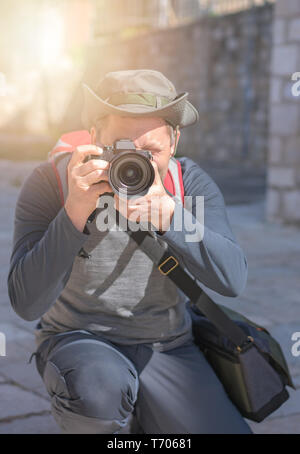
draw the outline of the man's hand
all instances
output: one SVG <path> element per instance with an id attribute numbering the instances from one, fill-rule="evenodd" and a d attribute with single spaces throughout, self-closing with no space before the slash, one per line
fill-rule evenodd
<path id="1" fill-rule="evenodd" d="M 115 201 L 115 207 L 123 216 L 132 221 L 150 223 L 160 232 L 163 233 L 169 228 L 173 215 L 175 206 L 175 202 L 167 193 L 162 183 L 158 170 L 157 164 L 152 160 L 152 163 L 155 173 L 155 178 L 153 183 L 148 192 L 145 196 L 131 199 L 120 198 L 116 193 L 114 197 Z"/>
<path id="2" fill-rule="evenodd" d="M 65 209 L 72 222 L 77 229 L 82 232 L 89 216 L 96 208 L 99 196 L 106 192 L 112 192 L 112 189 L 108 182 L 108 172 L 109 162 L 99 159 L 93 159 L 83 163 L 84 159 L 91 154 L 102 155 L 102 149 L 94 145 L 83 145 L 76 148 L 68 165 L 68 196 L 65 205 Z M 103 182 L 99 183 L 100 180 L 104 180 Z"/>

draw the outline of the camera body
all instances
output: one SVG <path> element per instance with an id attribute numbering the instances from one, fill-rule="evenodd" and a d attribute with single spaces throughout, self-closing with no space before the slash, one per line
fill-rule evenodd
<path id="1" fill-rule="evenodd" d="M 102 147 L 103 152 L 100 156 L 92 154 L 87 156 L 84 162 L 93 159 L 99 159 L 107 161 L 110 163 L 108 174 L 110 184 L 114 192 L 123 197 L 128 198 L 139 197 L 145 195 L 148 191 L 154 180 L 154 169 L 151 163 L 152 155 L 150 151 L 137 149 L 134 144 L 130 139 L 121 139 L 114 142 L 114 146 L 105 146 L 103 147 L 99 144 L 95 145 Z"/>

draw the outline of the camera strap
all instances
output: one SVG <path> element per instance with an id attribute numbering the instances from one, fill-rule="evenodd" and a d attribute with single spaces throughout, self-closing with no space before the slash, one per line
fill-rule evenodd
<path id="1" fill-rule="evenodd" d="M 211 321 L 220 332 L 226 336 L 237 346 L 241 346 L 248 341 L 247 336 L 214 302 L 201 288 L 194 277 L 185 267 L 180 264 L 179 260 L 169 249 L 164 247 L 159 241 L 156 234 L 154 235 L 148 231 L 139 230 L 137 231 L 129 231 L 127 232 L 131 238 L 135 241 L 143 252 L 151 259 L 158 269 L 161 274 L 168 277 L 189 299 L 192 305 L 199 309 L 201 313 Z"/>

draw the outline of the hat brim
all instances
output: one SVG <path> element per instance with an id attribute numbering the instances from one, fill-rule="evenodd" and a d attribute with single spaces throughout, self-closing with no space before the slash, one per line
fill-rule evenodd
<path id="1" fill-rule="evenodd" d="M 178 125 L 181 129 L 197 122 L 199 118 L 198 110 L 187 100 L 188 92 L 183 93 L 168 104 L 159 108 L 155 108 L 150 106 L 137 104 L 125 104 L 116 106 L 108 103 L 101 98 L 89 87 L 85 84 L 83 84 L 84 98 L 84 104 L 82 114 L 82 121 L 85 128 L 90 129 L 95 123 L 96 118 L 100 118 L 110 114 L 114 115 L 130 117 L 159 117 L 164 119 L 175 128 Z"/>

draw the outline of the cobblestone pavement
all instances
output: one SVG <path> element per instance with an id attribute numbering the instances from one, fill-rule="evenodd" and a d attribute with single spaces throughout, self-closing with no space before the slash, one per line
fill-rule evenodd
<path id="1" fill-rule="evenodd" d="M 215 300 L 236 309 L 253 320 L 266 326 L 280 343 L 286 356 L 297 390 L 289 390 L 291 398 L 279 409 L 261 423 L 250 423 L 254 433 L 300 433 L 300 356 L 296 357 L 291 354 L 292 341 L 291 337 L 294 332 L 300 332 L 300 284 L 299 273 L 300 251 L 300 230 L 295 228 L 271 224 L 264 221 L 264 198 L 257 197 L 255 202 L 239 204 L 235 196 L 233 205 L 228 205 L 228 215 L 235 233 L 247 256 L 249 267 L 248 283 L 243 295 L 237 298 L 225 298 L 211 292 Z M 0 331 L 6 335 L 6 356 L 0 356 L 0 434 L 13 433 L 53 434 L 61 432 L 50 413 L 50 402 L 42 381 L 35 368 L 34 363 L 28 364 L 28 360 L 35 347 L 33 333 L 36 322 L 27 322 L 19 318 L 11 308 L 7 293 L 6 280 L 11 249 L 14 208 L 20 185 L 34 163 L 12 164 L 7 161 L 0 161 L 1 180 L 0 185 L 0 219 L 1 225 L 0 242 L 1 248 L 0 277 Z"/>

